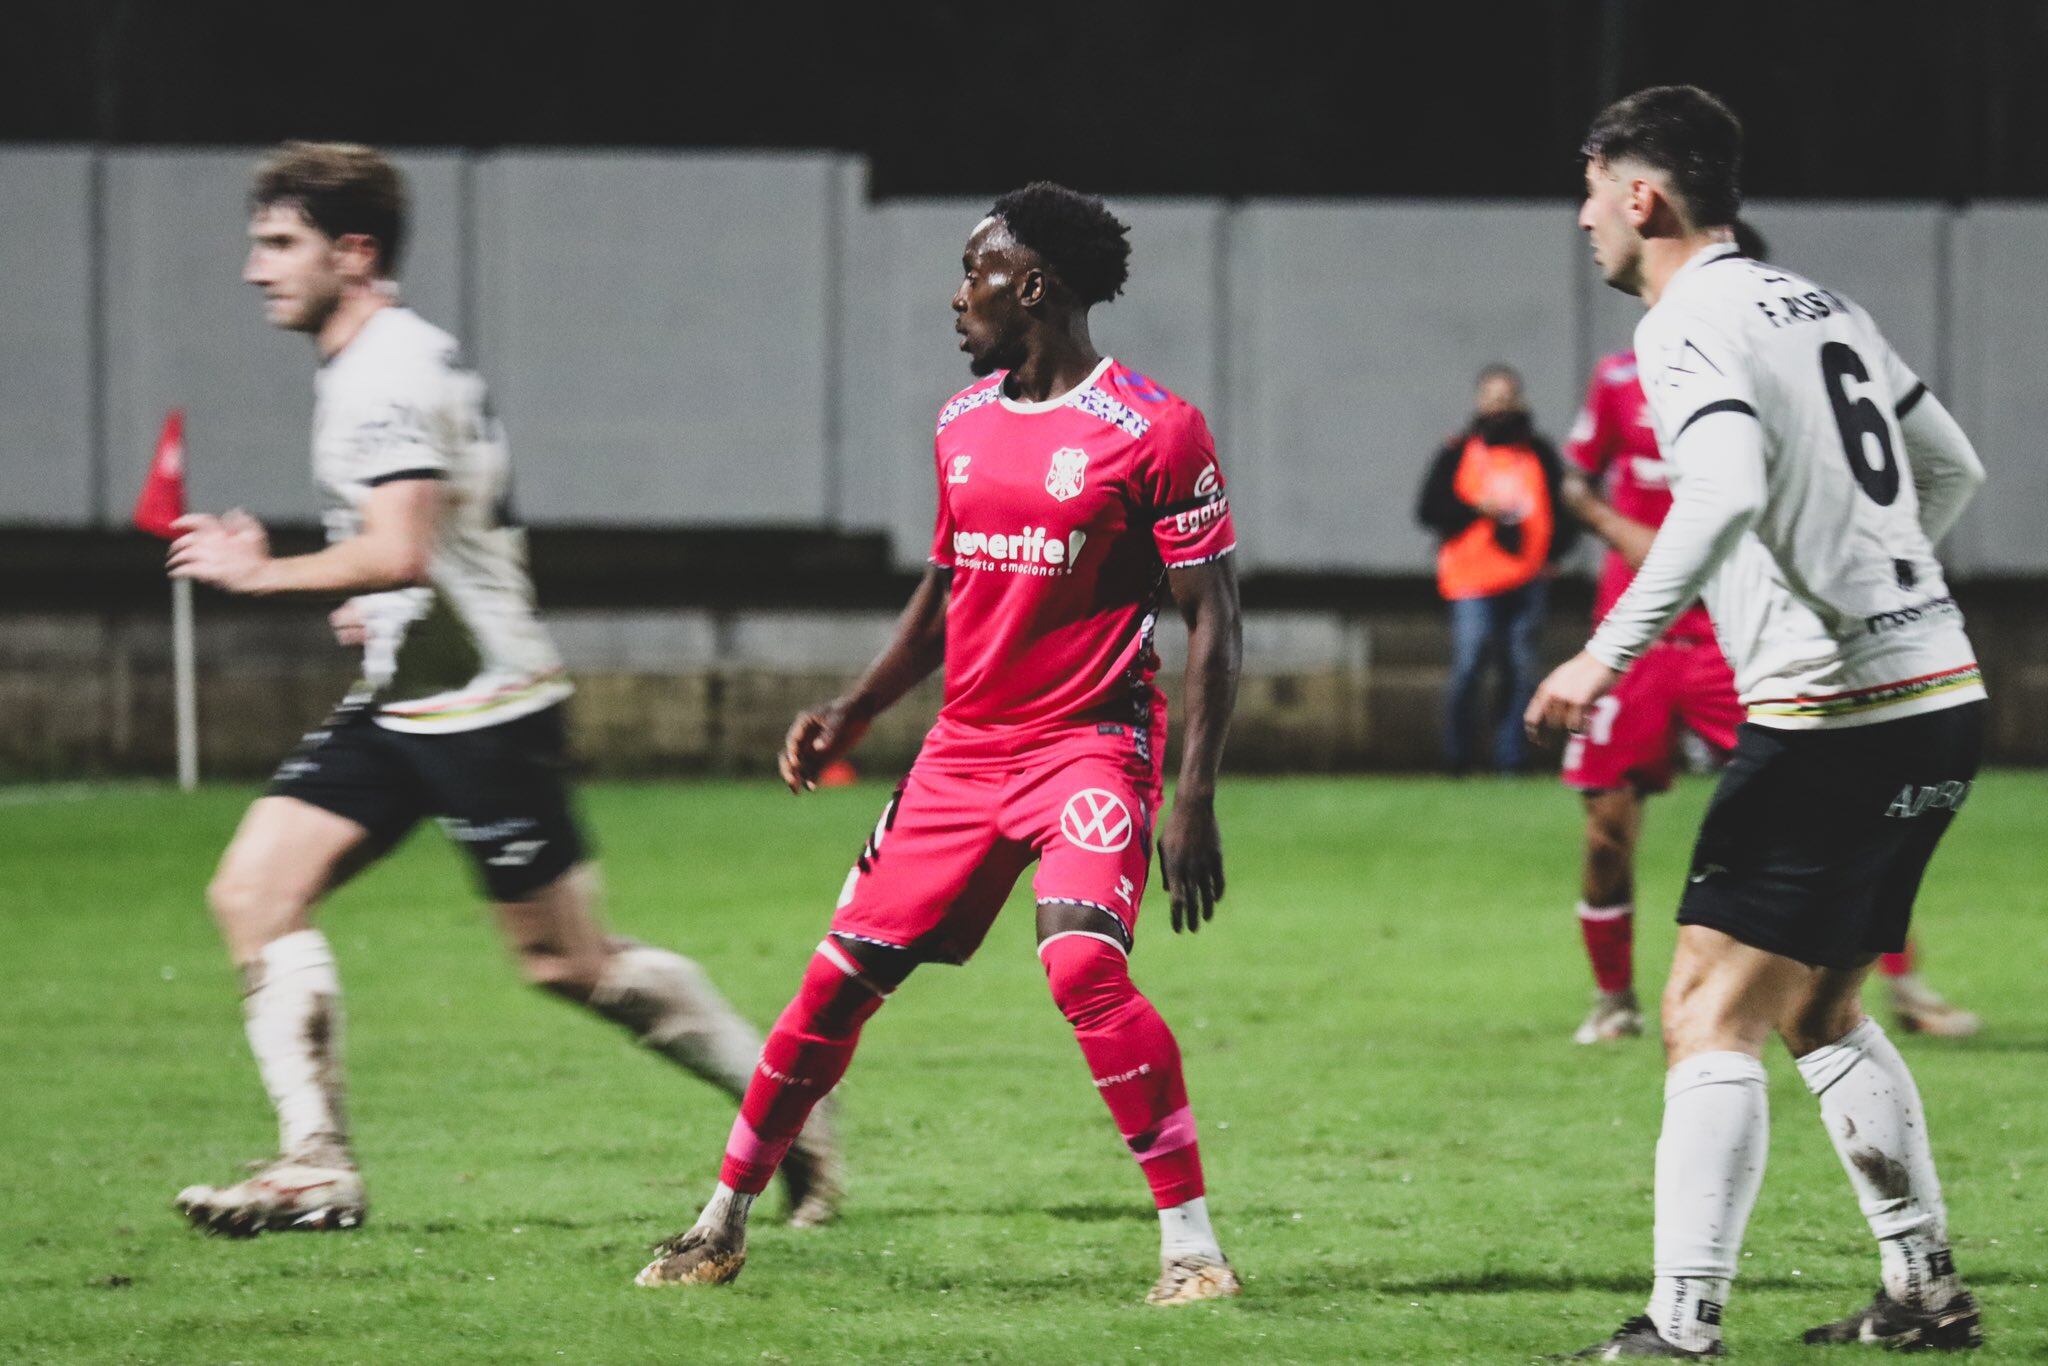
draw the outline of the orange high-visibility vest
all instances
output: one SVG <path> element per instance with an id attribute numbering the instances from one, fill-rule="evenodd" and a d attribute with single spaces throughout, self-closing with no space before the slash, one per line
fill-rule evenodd
<path id="1" fill-rule="evenodd" d="M 1494 534 L 1496 523 L 1483 517 L 1442 543 L 1438 556 L 1438 583 L 1442 597 L 1452 600 L 1490 596 L 1516 589 L 1534 580 L 1541 573 L 1548 556 L 1554 529 L 1554 518 L 1542 464 L 1533 450 L 1525 445 L 1491 446 L 1474 434 L 1466 442 L 1454 480 L 1456 496 L 1471 505 L 1486 497 L 1521 508 L 1521 549 L 1512 554 L 1502 548 Z"/>

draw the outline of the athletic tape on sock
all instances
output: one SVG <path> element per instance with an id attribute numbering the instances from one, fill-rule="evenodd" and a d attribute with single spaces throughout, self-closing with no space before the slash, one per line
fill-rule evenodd
<path id="1" fill-rule="evenodd" d="M 321 931 L 309 928 L 284 935 L 264 946 L 259 955 L 263 971 L 260 985 L 290 975 L 305 973 L 311 976 L 310 989 L 331 992 L 338 990 L 336 963 L 329 941 Z"/>
<path id="2" fill-rule="evenodd" d="M 1811 1092 L 1819 1098 L 1844 1078 L 1865 1058 L 1869 1046 L 1885 1034 L 1875 1019 L 1866 1017 L 1860 1024 L 1839 1039 L 1797 1059 L 1796 1064 Z"/>

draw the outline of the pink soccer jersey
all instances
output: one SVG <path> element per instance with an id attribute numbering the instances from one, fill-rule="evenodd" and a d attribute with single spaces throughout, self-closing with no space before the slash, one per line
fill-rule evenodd
<path id="1" fill-rule="evenodd" d="M 1660 526 L 1672 507 L 1671 468 L 1658 447 L 1632 352 L 1604 357 L 1595 367 L 1584 405 L 1567 439 L 1566 456 L 1590 478 L 1603 485 L 1606 500 L 1623 516 L 1653 527 Z M 1635 573 L 1618 553 L 1610 550 L 1604 559 L 1596 594 L 1594 620 L 1602 619 L 1627 588 Z M 1665 633 L 1672 639 L 1711 640 L 1712 624 L 1703 606 L 1695 603 Z"/>
<path id="2" fill-rule="evenodd" d="M 947 624 L 944 701 L 933 739 L 946 749 L 1015 754 L 1084 723 L 1151 726 L 1158 705 L 1152 632 L 1167 569 L 1210 562 L 1234 550 L 1235 535 L 1212 437 L 1199 410 L 1137 373 L 1107 357 L 1078 388 L 1051 400 L 1030 404 L 1005 397 L 1000 372 L 960 392 L 939 413 L 935 446 L 939 501 L 930 561 L 953 571 Z"/>

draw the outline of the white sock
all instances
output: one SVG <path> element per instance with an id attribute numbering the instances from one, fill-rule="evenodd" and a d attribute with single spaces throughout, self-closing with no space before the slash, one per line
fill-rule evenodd
<path id="1" fill-rule="evenodd" d="M 591 999 L 591 1007 L 605 1017 L 632 1030 L 642 1043 L 737 1098 L 743 1097 L 764 1046 L 761 1036 L 723 998 L 702 968 L 686 957 L 663 948 L 633 942 L 613 954 Z"/>
<path id="2" fill-rule="evenodd" d="M 743 1194 L 720 1182 L 696 1222 L 697 1227 L 713 1228 L 744 1241 L 747 1220 L 752 1205 L 757 1197 L 752 1194 Z"/>
<path id="3" fill-rule="evenodd" d="M 244 1005 L 246 1034 L 279 1121 L 280 1152 L 297 1156 L 318 1149 L 346 1150 L 346 1131 L 342 1108 L 341 1051 L 343 1024 L 339 982 L 330 945 L 321 932 L 309 929 L 285 935 L 265 946 L 249 969 Z"/>
<path id="4" fill-rule="evenodd" d="M 1655 1283 L 1647 1311 L 1664 1339 L 1686 1350 L 1705 1351 L 1721 1339 L 1721 1316 L 1736 1269 L 1742 1237 L 1762 1182 L 1768 1139 L 1767 1091 L 1761 1062 L 1745 1054 L 1725 1051 L 1698 1054 L 1673 1067 L 1667 1075 L 1664 1117 L 1656 1153 L 1654 1266 Z"/>
<path id="5" fill-rule="evenodd" d="M 1880 1248 L 1884 1289 L 1894 1300 L 1917 1309 L 1940 1309 L 1961 1289 L 1948 1242 L 1945 1210 L 1920 1098 L 1906 1062 L 1875 1020 L 1867 1019 L 1843 1037 L 1798 1059 L 1799 1070 L 1820 1103 L 1822 1117 Z"/>
<path id="6" fill-rule="evenodd" d="M 1206 1256 L 1221 1261 L 1223 1257 L 1216 1235 L 1211 1225 L 1204 1197 L 1197 1197 L 1179 1205 L 1159 1210 L 1162 1261 L 1188 1256 Z"/>

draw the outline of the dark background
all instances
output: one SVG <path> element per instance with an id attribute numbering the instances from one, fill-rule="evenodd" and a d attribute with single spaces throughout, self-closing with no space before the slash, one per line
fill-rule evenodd
<path id="1" fill-rule="evenodd" d="M 1209 18 L 1187 5 L 894 3 L 826 7 L 782 4 L 411 4 L 150 3 L 146 0 L 32 0 L 8 5 L 0 44 L 0 140 L 185 144 L 262 143 L 293 135 L 391 144 L 826 147 L 866 154 L 877 196 L 991 192 L 1040 175 L 1115 194 L 1556 196 L 1575 191 L 1579 134 L 1605 99 L 1649 83 L 1692 80 L 1728 98 L 1750 128 L 1749 192 L 1769 197 L 1965 199 L 2048 195 L 2048 0 L 1790 0 L 1698 6 L 1658 0 L 1534 0 L 1390 5 L 1243 4 Z"/>

